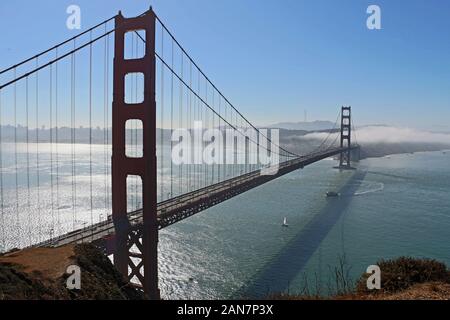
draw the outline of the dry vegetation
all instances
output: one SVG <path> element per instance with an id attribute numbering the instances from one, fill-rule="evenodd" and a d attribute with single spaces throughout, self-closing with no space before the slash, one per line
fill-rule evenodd
<path id="1" fill-rule="evenodd" d="M 408 257 L 401 257 L 393 260 L 382 260 L 377 263 L 381 270 L 381 290 L 368 290 L 366 284 L 368 274 L 363 274 L 358 280 L 353 288 L 348 287 L 351 282 L 346 276 L 346 269 L 342 263 L 335 269 L 333 275 L 335 279 L 335 293 L 329 296 L 324 296 L 312 295 L 306 292 L 298 295 L 286 294 L 278 294 L 270 296 L 271 299 L 294 300 L 314 300 L 321 299 L 344 300 L 450 300 L 450 273 L 445 264 L 431 259 L 419 259 Z"/>
<path id="2" fill-rule="evenodd" d="M 56 248 L 36 248 L 10 252 L 0 257 L 0 300 L 43 299 L 50 300 L 107 299 L 144 299 L 143 293 L 128 284 L 112 265 L 109 259 L 93 246 L 88 244 L 73 245 Z M 68 276 L 65 272 L 67 266 L 75 264 L 81 268 L 81 290 L 70 290 L 66 288 L 66 281 Z"/>

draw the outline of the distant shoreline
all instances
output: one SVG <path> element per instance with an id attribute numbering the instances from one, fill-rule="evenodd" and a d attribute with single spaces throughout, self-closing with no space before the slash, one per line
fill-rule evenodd
<path id="1" fill-rule="evenodd" d="M 409 144 L 368 144 L 361 146 L 361 151 L 360 160 L 372 158 L 380 158 L 388 156 L 406 154 L 411 154 L 421 152 L 450 152 L 450 145 L 432 144 L 425 145 Z M 30 145 L 39 144 L 50 144 L 50 140 L 45 140 L 37 142 L 30 139 L 29 143 Z M 106 144 L 102 141 L 93 141 L 92 146 L 112 146 L 111 143 Z M 65 140 L 57 142 L 53 141 L 52 144 L 67 145 L 73 143 L 69 140 Z M 76 141 L 74 144 L 86 146 L 90 144 L 89 141 Z M 2 144 L 14 144 L 16 141 L 7 140 L 2 142 Z M 27 144 L 27 141 L 18 140 L 17 144 Z M 170 146 L 170 143 L 164 143 L 165 146 Z M 157 138 L 157 145 L 160 145 L 159 140 Z"/>
<path id="2" fill-rule="evenodd" d="M 413 154 L 419 152 L 442 152 L 450 150 L 450 146 L 441 144 L 429 144 L 425 145 L 421 144 L 370 144 L 361 146 L 361 153 L 360 160 L 371 158 L 379 158 L 393 155 L 406 154 Z"/>

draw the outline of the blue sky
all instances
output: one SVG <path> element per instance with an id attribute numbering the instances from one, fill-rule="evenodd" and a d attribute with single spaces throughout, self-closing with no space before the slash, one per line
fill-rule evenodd
<path id="1" fill-rule="evenodd" d="M 116 13 L 120 8 L 127 17 L 143 12 L 152 4 L 156 12 L 207 74 L 240 111 L 258 125 L 284 121 L 302 121 L 306 108 L 309 120 L 318 119 L 334 120 L 339 105 L 353 105 L 356 122 L 360 124 L 380 123 L 431 129 L 450 128 L 450 2 L 441 0 L 394 0 L 384 1 L 347 0 L 343 1 L 307 0 L 258 1 L 254 0 L 160 0 L 106 1 L 102 0 L 36 1 L 15 0 L 0 2 L 0 27 L 3 31 L 0 46 L 0 68 L 6 67 L 77 33 L 66 28 L 66 7 L 71 4 L 80 5 L 82 12 L 82 30 L 87 28 Z M 382 14 L 382 30 L 370 30 L 366 29 L 367 7 L 371 4 L 380 5 Z"/>

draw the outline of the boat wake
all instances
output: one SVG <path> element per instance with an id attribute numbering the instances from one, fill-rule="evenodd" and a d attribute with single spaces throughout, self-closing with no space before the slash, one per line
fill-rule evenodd
<path id="1" fill-rule="evenodd" d="M 362 191 L 358 191 L 354 193 L 354 196 L 358 196 L 371 193 L 382 191 L 384 188 L 384 183 L 379 182 L 375 182 L 367 185 L 367 187 L 364 186 Z"/>

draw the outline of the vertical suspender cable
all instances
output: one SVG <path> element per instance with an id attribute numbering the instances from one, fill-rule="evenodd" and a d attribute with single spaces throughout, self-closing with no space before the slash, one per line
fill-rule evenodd
<path id="1" fill-rule="evenodd" d="M 232 178 L 234 174 L 235 150 L 234 128 L 233 127 L 235 126 L 233 122 L 233 109 L 230 108 L 229 111 L 230 132 L 232 140 L 231 147 L 232 147 L 231 151 L 232 157 L 232 162 L 229 164 L 231 165 L 229 174 L 229 178 Z"/>
<path id="2" fill-rule="evenodd" d="M 197 176 L 198 178 L 198 189 L 202 188 L 202 180 L 201 178 L 204 174 L 204 164 L 202 160 L 202 156 L 201 154 L 202 150 L 201 146 L 198 151 L 198 158 L 200 162 L 199 165 L 199 171 Z M 199 98 L 198 109 L 198 114 L 199 120 L 202 125 L 202 130 L 205 126 L 205 122 L 203 118 L 203 103 Z M 201 137 L 203 132 L 199 132 L 199 136 Z M 201 91 L 201 87 L 199 90 L 199 97 L 200 95 Z M 202 139 L 200 137 L 200 143 L 202 143 Z M 201 79 L 200 82 L 201 84 Z"/>
<path id="3" fill-rule="evenodd" d="M 36 103 L 35 107 L 36 117 L 35 122 L 36 120 L 36 129 L 35 127 L 36 133 L 36 167 L 37 189 L 37 197 L 36 202 L 37 200 L 38 222 L 38 240 L 41 241 L 41 218 L 40 213 L 41 215 L 40 200 L 40 175 L 39 170 L 40 172 L 39 155 L 39 70 L 36 73 Z M 39 64 L 38 58 L 36 58 L 36 68 Z"/>
<path id="4" fill-rule="evenodd" d="M 174 89 L 174 76 L 172 71 L 171 73 L 171 107 L 170 128 L 170 154 L 172 154 L 173 146 L 172 136 L 173 132 L 173 125 L 174 97 L 173 93 Z M 170 197 L 173 197 L 173 162 L 171 158 L 170 163 Z M 174 42 L 172 38 L 171 59 L 171 67 L 173 71 L 174 69 Z"/>
<path id="5" fill-rule="evenodd" d="M 160 99 L 161 103 L 161 109 L 160 114 L 161 118 L 160 127 L 160 179 L 160 201 L 164 200 L 163 180 L 163 176 L 164 154 L 163 145 L 164 127 L 163 123 L 164 119 L 164 66 L 161 62 L 161 95 Z M 164 57 L 164 29 L 161 29 L 161 56 Z"/>
<path id="6" fill-rule="evenodd" d="M 179 101 L 179 128 L 182 129 L 183 127 L 183 85 L 181 81 L 179 81 L 180 90 Z M 179 187 L 179 194 L 181 195 L 183 192 L 183 163 L 181 162 L 179 166 L 179 180 L 180 178 Z M 184 55 L 181 51 L 181 78 L 183 79 L 184 68 L 183 57 Z"/>
<path id="7" fill-rule="evenodd" d="M 76 196 L 75 175 L 75 162 L 74 147 L 75 131 L 74 133 L 75 127 L 75 118 L 74 120 L 75 113 L 74 109 L 75 99 L 75 58 L 74 53 L 71 56 L 71 166 L 72 172 L 71 176 L 72 188 L 72 227 L 74 231 L 76 227 Z M 73 45 L 75 50 L 76 45 L 75 40 Z"/>
<path id="8" fill-rule="evenodd" d="M 232 175 L 233 179 L 236 175 L 235 170 L 236 172 L 237 160 L 237 140 L 233 135 L 233 158 Z M 235 115 L 233 120 L 233 110 L 231 110 L 231 120 L 234 127 L 235 128 L 234 131 L 237 131 L 237 124 L 236 119 L 237 121 L 236 115 Z M 234 119 L 234 123 L 233 121 Z"/>
<path id="9" fill-rule="evenodd" d="M 200 109 L 201 111 L 201 117 L 203 122 L 204 120 L 204 130 L 207 130 L 208 128 L 207 111 L 205 110 L 203 110 L 203 104 L 201 104 L 202 108 Z M 205 174 L 203 178 L 203 186 L 206 187 L 206 185 L 208 174 L 208 167 L 206 164 L 206 163 L 203 158 L 203 155 L 201 155 L 202 159 L 203 170 Z M 205 102 L 208 103 L 208 91 L 206 87 L 206 81 L 205 83 Z M 203 138 L 202 141 L 202 146 L 203 144 Z M 202 147 L 201 151 L 203 149 Z"/>
<path id="10" fill-rule="evenodd" d="M 236 148 L 237 152 L 236 159 L 236 176 L 239 176 L 241 173 L 241 166 L 240 159 L 242 151 L 242 145 L 239 144 L 239 139 L 236 143 Z M 238 132 L 242 131 L 239 125 L 239 120 L 237 112 L 236 115 L 236 127 Z"/>
<path id="11" fill-rule="evenodd" d="M 197 70 L 197 96 L 195 99 L 197 102 L 194 106 L 194 121 L 200 121 L 200 112 L 199 114 L 200 106 L 200 100 L 198 97 L 200 97 L 200 74 Z M 199 163 L 198 162 L 199 157 L 198 155 L 200 151 L 200 147 L 199 145 L 196 151 L 197 153 L 197 160 L 195 163 L 195 176 L 194 174 L 195 180 L 195 189 L 199 189 L 200 188 L 199 183 L 199 179 L 201 168 Z M 199 131 L 197 134 L 201 134 Z"/>
<path id="12" fill-rule="evenodd" d="M 214 176 L 215 170 L 215 164 L 213 161 L 212 168 L 212 183 L 214 183 L 214 179 L 215 175 Z M 213 87 L 212 94 L 212 101 L 214 109 L 215 109 L 215 91 Z M 216 116 L 213 112 L 212 117 L 212 129 L 215 130 L 215 118 Z M 215 159 L 217 159 L 217 154 L 215 154 Z M 213 151 L 216 153 L 217 153 L 217 150 Z M 218 137 L 214 138 L 217 139 Z M 213 132 L 215 132 L 214 130 Z"/>
<path id="13" fill-rule="evenodd" d="M 188 110 L 189 122 L 188 126 L 187 126 L 191 133 L 192 134 L 193 133 L 192 114 L 192 90 L 188 90 L 189 92 L 189 103 Z M 196 151 L 191 148 L 190 152 L 190 156 L 188 164 L 188 172 L 189 174 L 187 182 L 189 187 L 188 192 L 192 191 L 191 170 L 192 172 L 192 161 L 191 161 L 193 154 Z M 190 62 L 189 67 L 190 77 L 190 81 L 189 88 L 192 89 L 192 62 Z"/>
<path id="14" fill-rule="evenodd" d="M 195 168 L 195 161 L 193 161 L 195 153 L 195 148 L 194 150 L 192 146 L 191 149 L 191 156 L 189 160 L 189 191 L 191 191 L 195 189 L 195 174 L 194 176 Z M 195 110 L 195 97 L 192 96 L 192 90 L 189 90 L 190 100 L 190 104 L 188 112 L 189 112 L 189 127 L 191 131 L 192 136 L 194 132 Z M 192 78 L 192 65 L 190 62 L 190 77 Z M 192 89 L 192 79 L 190 84 L 189 88 Z M 191 145 L 195 146 L 195 143 Z M 193 138 L 192 141 L 194 142 Z"/>
<path id="15" fill-rule="evenodd" d="M 89 46 L 89 160 L 90 182 L 90 211 L 91 227 L 94 223 L 93 218 L 93 191 L 92 168 L 92 70 L 93 66 L 92 49 L 92 42 Z M 90 33 L 90 41 L 92 41 L 92 30 Z M 93 233 L 93 228 L 92 231 Z"/>
<path id="16" fill-rule="evenodd" d="M 105 91 L 106 97 L 106 126 L 105 130 L 106 132 L 106 144 L 107 158 L 107 162 L 109 162 L 108 151 L 110 147 L 109 144 L 109 70 L 110 64 L 109 60 L 110 54 L 110 36 L 109 33 L 106 37 L 106 48 L 107 46 L 106 55 L 106 93 Z M 106 207 L 108 213 L 111 205 L 110 196 L 109 180 L 107 177 L 106 182 Z M 106 165 L 106 176 L 109 177 L 109 167 L 110 166 Z M 107 27 L 105 23 L 105 33 Z"/>
<path id="17" fill-rule="evenodd" d="M 75 51 L 73 55 L 74 63 L 74 72 L 73 76 L 74 78 L 74 82 L 73 87 L 74 85 L 73 106 L 73 161 L 73 165 L 74 197 L 74 205 L 75 221 L 77 221 L 77 214 L 76 210 L 77 202 L 77 191 L 76 170 L 76 148 L 77 150 L 76 141 L 77 143 L 76 136 L 76 100 L 77 102 L 76 95 L 76 55 Z M 75 39 L 74 41 L 74 47 L 76 44 Z"/>
<path id="18" fill-rule="evenodd" d="M 234 177 L 238 176 L 239 170 L 238 158 L 239 154 L 238 138 L 236 136 L 235 142 L 236 140 L 235 147 L 235 164 L 233 167 L 233 169 Z M 235 111 L 235 120 L 234 125 L 236 129 L 235 131 L 239 132 L 238 123 L 237 113 Z"/>
<path id="19" fill-rule="evenodd" d="M 58 133 L 59 128 L 58 99 L 58 64 L 58 60 L 55 65 L 55 137 L 56 167 L 56 193 L 57 221 L 58 231 L 54 230 L 57 234 L 61 233 L 60 209 L 59 186 L 59 150 L 58 146 L 59 142 L 59 138 Z M 56 49 L 56 58 L 58 58 L 58 46 Z"/>
<path id="20" fill-rule="evenodd" d="M 200 83 L 198 79 L 197 88 L 197 95 L 194 96 L 195 101 L 194 104 L 194 113 L 193 118 L 194 128 L 195 126 L 195 122 L 200 120 L 198 116 L 198 106 L 200 102 L 198 98 L 200 94 Z M 194 181 L 194 190 L 198 189 L 198 175 L 199 171 L 198 160 L 198 148 L 194 150 L 196 154 L 195 153 L 194 162 L 194 175 L 193 173 Z M 199 79 L 200 78 L 197 74 L 197 78 Z"/>
<path id="21" fill-rule="evenodd" d="M 73 73 L 74 81 L 74 93 L 73 100 L 74 98 L 73 105 L 73 119 L 74 123 L 73 128 L 73 168 L 74 190 L 74 204 L 75 220 L 77 217 L 76 209 L 77 201 L 77 191 L 76 170 L 76 54 L 75 51 L 73 55 L 74 63 L 74 75 Z M 74 41 L 74 47 L 76 44 L 75 39 Z"/>
<path id="22" fill-rule="evenodd" d="M 197 150 L 195 149 L 193 150 L 195 155 L 193 164 L 194 163 L 192 179 L 193 179 L 193 189 L 196 190 L 197 186 L 197 163 L 195 160 Z M 198 120 L 197 113 L 197 107 L 199 99 L 198 98 L 198 85 L 197 87 L 196 96 L 194 96 L 193 113 L 193 128 L 195 124 L 196 123 L 194 122 Z M 195 143 L 194 146 L 195 148 Z"/>
<path id="23" fill-rule="evenodd" d="M 227 110 L 226 105 L 227 107 L 227 103 L 225 100 L 224 107 L 224 112 L 223 119 L 224 117 L 223 130 L 224 131 L 223 134 L 224 142 L 223 146 L 224 156 L 224 165 L 222 173 L 222 181 L 224 181 L 226 176 L 227 176 L 227 165 L 228 167 L 227 158 L 227 154 L 228 152 L 226 148 L 227 146 L 226 140 L 227 138 Z"/>
<path id="24" fill-rule="evenodd" d="M 223 166 L 223 157 L 224 155 L 223 150 L 223 146 L 224 142 L 223 139 L 224 137 L 221 126 L 221 97 L 219 94 L 218 110 L 219 108 L 218 115 L 218 128 L 221 136 L 222 142 L 222 146 L 220 146 L 222 150 L 219 151 L 220 158 L 219 159 L 218 170 L 217 174 L 218 180 L 219 183 L 220 181 L 220 173 Z"/>
<path id="25" fill-rule="evenodd" d="M 197 165 L 196 172 L 196 189 L 200 189 L 200 179 L 201 167 L 201 163 Z M 195 120 L 200 121 L 201 121 L 200 114 L 200 108 L 201 102 L 199 98 L 198 99 L 197 97 L 196 112 Z M 198 80 L 197 89 L 197 93 L 198 97 L 200 97 L 200 74 L 198 71 L 198 77 L 197 75 Z M 197 148 L 197 159 L 200 159 L 199 155 L 200 149 L 201 148 Z M 197 133 L 200 134 L 202 133 Z"/>
<path id="26" fill-rule="evenodd" d="M 17 85 L 16 81 L 13 88 L 14 92 L 14 143 L 15 147 L 14 148 L 15 176 L 15 182 L 16 204 L 15 203 L 16 210 L 16 229 L 19 233 L 19 243 L 21 238 L 20 235 L 20 225 L 19 206 L 18 183 L 18 166 L 17 135 L 17 90 L 16 83 Z M 16 79 L 16 68 L 14 68 L 14 79 Z"/>
<path id="27" fill-rule="evenodd" d="M 27 199 L 28 215 L 27 219 L 28 227 L 28 235 L 29 245 L 33 244 L 32 243 L 31 232 L 31 223 L 32 225 L 31 216 L 31 212 L 30 189 L 30 170 L 29 147 L 29 79 L 27 75 L 25 82 L 26 82 L 26 149 L 27 157 L 26 155 L 27 171 Z"/>
<path id="28" fill-rule="evenodd" d="M 204 154 L 202 154 L 202 160 L 205 166 L 206 176 L 206 178 L 204 182 L 206 187 L 210 182 L 209 173 L 210 175 L 210 164 L 209 164 L 205 161 L 204 160 Z M 203 110 L 204 114 L 205 127 L 205 131 L 210 129 L 210 121 L 209 112 L 206 106 L 204 106 Z M 212 104 L 211 98 L 208 95 L 208 91 L 207 82 L 205 78 L 205 84 L 206 88 L 205 93 L 207 100 L 209 97 L 209 104 Z M 214 108 L 213 104 L 211 107 Z M 204 142 L 201 143 L 204 145 Z"/>
<path id="29" fill-rule="evenodd" d="M 0 192 L 1 200 L 0 198 L 1 220 L 2 242 L 2 248 L 1 252 L 6 250 L 6 238 L 5 229 L 4 208 L 4 199 L 3 178 L 3 154 L 2 150 L 3 150 L 2 144 L 3 146 L 2 135 L 2 119 L 1 114 L 2 110 L 1 93 L 1 88 L 0 91 Z"/>
<path id="30" fill-rule="evenodd" d="M 204 186 L 206 187 L 208 183 L 208 165 L 203 159 L 202 161 L 204 165 L 206 174 L 204 178 Z M 207 112 L 206 107 L 205 109 L 201 109 L 204 110 L 205 122 L 205 128 L 206 130 L 209 129 L 209 126 Z M 208 102 L 208 97 L 207 82 L 205 78 L 205 95 L 206 99 L 205 100 L 207 104 Z M 202 140 L 202 146 L 203 144 L 203 138 Z"/>
<path id="31" fill-rule="evenodd" d="M 53 145 L 53 132 L 52 128 L 53 122 L 52 124 L 53 106 L 53 65 L 51 64 L 49 69 L 50 73 L 50 86 L 49 84 L 50 90 L 49 95 L 50 99 L 49 100 L 50 116 L 49 121 L 50 129 L 50 181 L 51 189 L 50 187 L 51 212 L 52 222 L 50 232 L 50 238 L 53 238 L 54 228 L 55 224 L 54 223 L 54 212 L 53 189 L 53 149 L 52 151 Z"/>
<path id="32" fill-rule="evenodd" d="M 104 99 L 103 122 L 103 143 L 104 165 L 104 186 L 105 208 L 105 214 L 106 214 L 105 218 L 107 218 L 108 204 L 108 191 L 107 182 L 108 178 L 107 171 L 107 164 L 108 160 L 107 153 L 107 136 L 108 132 L 107 125 L 107 82 L 107 66 L 108 62 L 107 55 L 107 48 L 108 44 L 107 43 L 108 39 L 109 38 L 105 37 L 104 42 L 104 85 Z M 107 26 L 105 22 L 104 29 L 105 27 L 105 34 L 107 30 Z"/>

